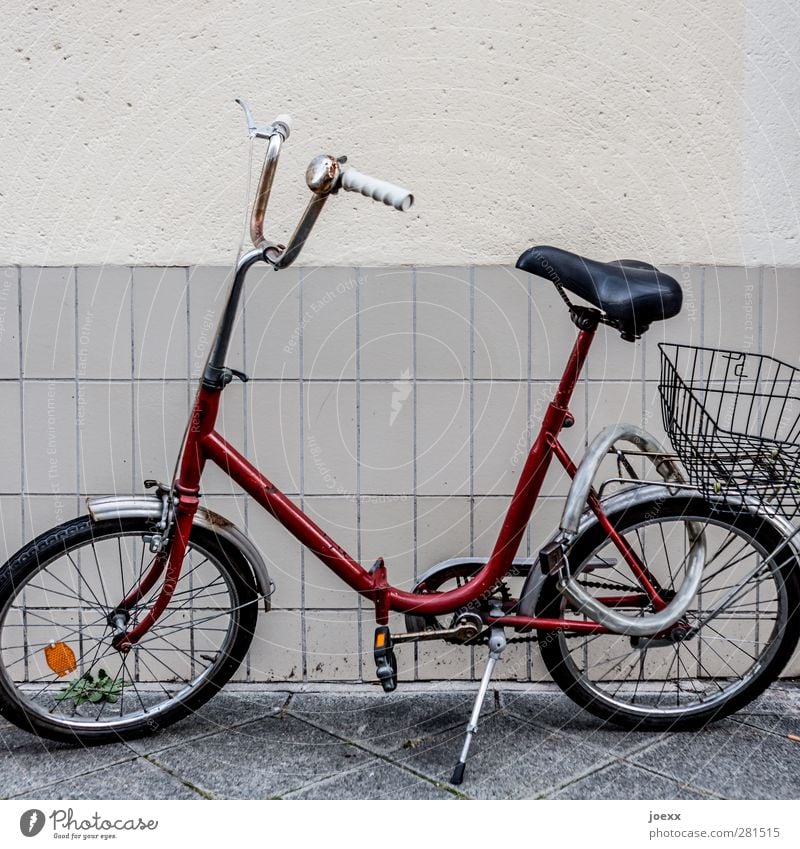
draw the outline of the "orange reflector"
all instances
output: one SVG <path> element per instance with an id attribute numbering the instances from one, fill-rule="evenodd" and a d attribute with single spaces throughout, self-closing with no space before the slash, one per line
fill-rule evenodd
<path id="1" fill-rule="evenodd" d="M 68 645 L 63 642 L 49 644 L 45 649 L 45 655 L 46 661 L 51 670 L 61 677 L 74 671 L 77 667 L 75 655 L 73 651 Z"/>
<path id="2" fill-rule="evenodd" d="M 383 648 L 386 643 L 386 631 L 377 631 L 375 637 L 375 648 Z"/>

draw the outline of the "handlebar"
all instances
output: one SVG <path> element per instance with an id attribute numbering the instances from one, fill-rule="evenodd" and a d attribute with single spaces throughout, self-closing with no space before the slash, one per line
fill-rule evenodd
<path id="1" fill-rule="evenodd" d="M 414 199 L 411 192 L 403 188 L 361 173 L 350 167 L 342 168 L 341 187 L 346 191 L 357 192 L 374 200 L 379 201 L 400 211 L 406 211 L 412 206 Z"/>
<path id="2" fill-rule="evenodd" d="M 244 111 L 250 137 L 268 140 L 267 151 L 251 215 L 250 233 L 254 246 L 263 251 L 264 259 L 277 269 L 285 268 L 297 258 L 329 195 L 341 189 L 353 191 L 402 211 L 408 210 L 413 203 L 413 195 L 408 190 L 363 174 L 344 164 L 346 159 L 321 155 L 312 160 L 306 172 L 307 183 L 313 194 L 287 246 L 270 242 L 264 237 L 263 228 L 266 211 L 282 144 L 291 134 L 291 118 L 287 115 L 279 115 L 271 124 L 259 127 L 254 120 L 246 100 L 236 99 Z"/>

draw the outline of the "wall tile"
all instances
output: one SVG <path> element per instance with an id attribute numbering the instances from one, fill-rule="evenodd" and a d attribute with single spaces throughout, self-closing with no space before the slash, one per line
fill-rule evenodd
<path id="1" fill-rule="evenodd" d="M 359 304 L 360 371 L 362 379 L 406 380 L 413 376 L 413 272 L 409 269 L 394 270 L 388 269 L 370 269 L 360 271 Z"/>
<path id="2" fill-rule="evenodd" d="M 133 452 L 131 402 L 131 389 L 129 384 L 83 382 L 78 384 L 77 420 L 80 463 L 80 486 L 82 491 L 89 493 L 124 493 L 138 490 L 141 485 L 135 486 L 133 480 L 134 457 Z"/>
<path id="3" fill-rule="evenodd" d="M 361 282 L 354 268 L 317 268 L 302 270 L 302 319 L 303 371 L 305 377 L 315 379 L 326 378 L 339 379 L 356 377 L 356 289 Z"/>
<path id="4" fill-rule="evenodd" d="M 53 378 L 74 376 L 76 359 L 75 320 L 75 270 L 70 268 L 24 268 L 22 272 L 22 365 L 23 375 L 28 378 Z"/>
<path id="5" fill-rule="evenodd" d="M 357 482 L 356 445 L 356 393 L 354 383 L 317 383 L 313 382 L 306 385 L 305 392 L 304 415 L 305 443 L 303 447 L 304 455 L 304 476 L 306 492 L 322 494 L 351 494 L 356 492 Z"/>
<path id="6" fill-rule="evenodd" d="M 470 290 L 469 273 L 466 268 L 443 268 L 418 269 L 416 273 L 416 373 L 419 378 L 434 378 L 463 379 L 469 376 L 470 316 Z"/>
<path id="7" fill-rule="evenodd" d="M 76 404 L 74 383 L 49 382 L 25 382 L 24 389 L 25 452 L 23 457 L 27 487 L 29 492 L 58 494 L 75 493 L 77 488 L 76 437 Z"/>
<path id="8" fill-rule="evenodd" d="M 474 377 L 484 379 L 525 379 L 528 374 L 529 345 L 528 334 L 529 315 L 533 310 L 530 300 L 530 274 L 505 267 L 477 267 L 474 272 L 475 299 L 474 312 Z"/>
<path id="9" fill-rule="evenodd" d="M 20 393 L 19 386 L 14 382 L 0 383 L 0 433 L 4 435 L 0 443 L 0 467 L 2 471 L 0 478 L 0 492 L 18 493 L 22 485 L 22 441 L 20 431 L 21 426 L 20 405 Z"/>
<path id="10" fill-rule="evenodd" d="M 131 268 L 110 266 L 81 268 L 76 271 L 77 299 L 77 378 L 82 379 L 130 379 L 132 370 L 131 325 L 131 294 L 132 272 Z"/>
<path id="11" fill-rule="evenodd" d="M 360 419 L 361 451 L 360 458 L 361 492 L 377 494 L 411 493 L 413 485 L 414 457 L 414 409 L 413 386 L 410 380 L 399 380 L 393 383 L 384 382 L 378 383 L 362 382 L 360 390 Z"/>
<path id="12" fill-rule="evenodd" d="M 470 446 L 469 383 L 419 383 L 417 391 L 417 492 L 424 495 L 463 494 L 469 493 Z"/>
<path id="13" fill-rule="evenodd" d="M 13 378 L 18 378 L 20 373 L 19 328 L 19 270 L 15 267 L 0 267 L 0 379 Z"/>
<path id="14" fill-rule="evenodd" d="M 187 351 L 187 269 L 178 267 L 164 268 L 136 267 L 133 271 L 133 287 L 134 377 L 155 379 L 186 378 L 188 372 Z"/>
<path id="15" fill-rule="evenodd" d="M 300 271 L 294 269 L 277 274 L 265 268 L 254 266 L 246 279 L 244 299 L 245 324 L 246 370 L 251 377 L 293 379 L 299 375 L 299 361 L 301 326 L 300 303 Z"/>

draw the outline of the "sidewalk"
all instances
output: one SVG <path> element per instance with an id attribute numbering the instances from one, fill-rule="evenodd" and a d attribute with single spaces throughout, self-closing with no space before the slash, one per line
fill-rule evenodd
<path id="1" fill-rule="evenodd" d="M 41 741 L 3 722 L 0 726 L 0 796 L 37 799 L 360 798 L 538 798 L 601 799 L 800 798 L 800 745 L 786 735 L 800 733 L 800 683 L 782 681 L 741 712 L 700 732 L 677 734 L 630 733 L 605 725 L 583 712 L 551 686 L 503 685 L 490 692 L 462 787 L 454 788 L 447 783 L 458 756 L 475 688 L 454 690 L 452 685 L 407 685 L 388 697 L 375 687 L 313 685 L 251 689 L 227 688 L 194 716 L 151 738 L 85 750 Z"/>

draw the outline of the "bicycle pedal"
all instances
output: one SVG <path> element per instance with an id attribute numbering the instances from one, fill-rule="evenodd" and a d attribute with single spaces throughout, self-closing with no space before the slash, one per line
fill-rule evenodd
<path id="1" fill-rule="evenodd" d="M 397 686 L 397 662 L 393 647 L 391 635 L 388 626 L 378 626 L 375 631 L 374 646 L 374 657 L 376 665 L 376 674 L 385 692 L 393 692 Z"/>

